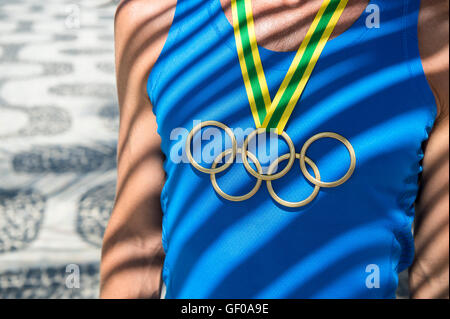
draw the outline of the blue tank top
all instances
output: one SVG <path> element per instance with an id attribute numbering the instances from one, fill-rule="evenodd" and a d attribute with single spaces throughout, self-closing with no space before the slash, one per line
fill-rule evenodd
<path id="1" fill-rule="evenodd" d="M 219 0 L 178 0 L 174 19 L 162 52 L 149 76 L 147 89 L 156 117 L 166 159 L 164 165 L 167 177 L 161 196 L 163 215 L 163 245 L 166 255 L 162 275 L 166 288 L 166 298 L 394 298 L 398 282 L 398 273 L 410 266 L 414 253 L 414 244 L 411 230 L 423 154 L 421 146 L 428 136 L 436 115 L 436 103 L 423 72 L 418 46 L 417 29 L 420 0 L 372 0 L 369 5 L 376 5 L 380 11 L 380 28 L 368 28 L 365 23 L 374 10 L 366 10 L 348 30 L 328 42 L 286 128 L 298 151 L 311 136 L 321 132 L 336 132 L 346 137 L 354 147 L 358 163 L 353 175 L 344 185 L 331 189 L 322 189 L 313 203 L 298 209 L 288 209 L 275 203 L 264 184 L 255 196 L 244 202 L 229 202 L 218 196 L 212 187 L 209 176 L 195 170 L 185 159 L 183 151 L 187 134 L 198 121 L 216 120 L 234 128 L 255 128 L 241 72 L 232 28 L 224 13 Z M 335 180 L 344 175 L 350 162 L 347 149 L 336 141 L 325 139 L 312 144 L 307 154 L 316 163 L 324 180 Z M 294 57 L 295 52 L 277 52 L 258 47 L 272 98 L 276 93 Z M 296 201 L 307 197 L 314 188 L 303 176 L 297 161 L 287 176 L 272 183 L 279 196 L 287 200 Z M 236 164 L 218 176 L 219 185 L 229 194 L 243 194 L 253 187 L 255 179 L 246 172 L 242 164 Z M 287 147 L 280 142 L 280 154 L 288 153 Z"/>

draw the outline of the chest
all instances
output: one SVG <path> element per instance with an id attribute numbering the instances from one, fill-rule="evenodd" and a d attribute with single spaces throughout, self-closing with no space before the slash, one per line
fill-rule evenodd
<path id="1" fill-rule="evenodd" d="M 416 186 L 417 175 L 420 171 L 421 145 L 433 120 L 432 110 L 417 90 L 423 81 L 411 74 L 411 61 L 405 56 L 401 32 L 382 33 L 387 29 L 370 30 L 365 27 L 363 16 L 344 33 L 328 42 L 285 128 L 298 152 L 310 137 L 322 132 L 334 132 L 346 137 L 354 147 L 357 159 L 357 166 L 351 182 L 363 185 L 369 184 L 378 189 L 386 189 L 386 184 L 396 188 L 402 194 L 406 180 Z M 158 81 L 152 82 L 153 102 L 160 132 L 163 142 L 163 150 L 168 154 L 178 141 L 171 138 L 175 130 L 180 129 L 187 134 L 198 121 L 219 121 L 232 128 L 238 128 L 243 132 L 252 131 L 255 126 L 237 55 L 233 30 L 220 7 L 212 5 L 207 10 L 197 16 L 193 23 L 180 30 L 176 39 L 166 49 L 163 62 L 159 64 L 161 71 Z M 307 154 L 316 160 L 320 169 L 329 180 L 343 176 L 348 166 L 348 153 L 345 148 L 321 141 L 313 144 Z M 282 82 L 296 52 L 276 52 L 260 46 L 259 51 L 271 97 L 273 99 Z M 336 162 L 345 163 L 337 168 Z M 288 151 L 281 149 L 281 153 Z"/>

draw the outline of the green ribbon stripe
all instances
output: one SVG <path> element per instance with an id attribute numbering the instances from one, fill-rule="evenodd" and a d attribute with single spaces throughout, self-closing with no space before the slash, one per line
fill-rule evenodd
<path id="1" fill-rule="evenodd" d="M 252 89 L 260 122 L 262 124 L 266 116 L 266 109 L 264 99 L 260 85 L 254 59 L 253 58 L 250 41 L 246 15 L 245 0 L 237 0 L 237 6 L 239 27 L 241 38 L 241 42 L 243 47 L 243 51 L 246 65 Z"/>
<path id="2" fill-rule="evenodd" d="M 331 1 L 329 6 L 326 9 L 316 29 L 313 34 L 309 43 L 296 70 L 272 116 L 268 124 L 268 129 L 272 128 L 276 128 L 285 110 L 305 72 L 321 38 L 327 27 L 335 11 L 337 10 L 340 0 Z"/>

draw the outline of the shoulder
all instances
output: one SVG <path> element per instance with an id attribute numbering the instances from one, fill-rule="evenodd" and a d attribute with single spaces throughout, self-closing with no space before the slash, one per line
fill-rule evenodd
<path id="1" fill-rule="evenodd" d="M 134 70 L 138 77 L 145 77 L 150 71 L 160 54 L 165 42 L 174 17 L 177 0 L 122 0 L 119 4 L 116 10 L 114 26 L 115 30 L 115 44 L 117 73 L 118 79 L 131 76 L 128 71 Z"/>
<path id="2" fill-rule="evenodd" d="M 117 7 L 115 17 L 115 24 L 117 28 L 118 26 L 125 27 L 134 27 L 142 23 L 157 24 L 153 21 L 163 21 L 170 22 L 171 18 L 170 17 L 175 10 L 177 0 L 121 0 Z"/>
<path id="3" fill-rule="evenodd" d="M 435 96 L 438 106 L 438 118 L 447 118 L 449 110 L 449 0 L 427 0 L 421 2 L 418 30 L 420 52 L 425 73 Z"/>

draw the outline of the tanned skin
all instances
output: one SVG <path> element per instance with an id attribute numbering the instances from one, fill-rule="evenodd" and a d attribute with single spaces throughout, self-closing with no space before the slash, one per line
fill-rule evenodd
<path id="1" fill-rule="evenodd" d="M 425 149 L 425 156 L 423 162 L 423 174 L 421 180 L 421 191 L 416 204 L 415 240 L 416 250 L 415 260 L 410 270 L 410 290 L 412 298 L 449 298 L 449 0 L 427 0 L 422 2 L 419 20 L 419 41 L 423 67 L 431 88 L 435 96 L 438 109 L 436 122 Z"/>
<path id="2" fill-rule="evenodd" d="M 162 164 L 164 159 L 160 147 L 161 141 L 156 129 L 157 125 L 146 90 L 147 78 L 163 47 L 175 12 L 176 0 L 129 0 L 120 2 L 116 14 L 115 29 L 117 83 L 120 109 L 120 125 L 118 147 L 118 180 L 115 204 L 104 238 L 101 267 L 101 298 L 159 298 L 161 282 L 161 273 L 164 257 L 161 240 L 161 226 L 162 212 L 159 199 L 165 178 Z M 413 298 L 449 298 L 449 208 L 448 203 L 449 189 L 449 123 L 448 119 L 449 99 L 449 77 L 448 0 L 422 0 L 419 22 L 419 44 L 424 70 L 437 102 L 437 119 L 425 149 L 424 168 L 420 183 L 421 190 L 417 202 L 417 219 L 415 228 L 416 258 L 410 270 L 410 290 Z M 258 44 L 274 51 L 292 51 L 298 48 L 323 0 L 252 0 Z M 369 0 L 354 0 L 349 3 L 332 36 L 336 37 L 343 32 L 361 15 Z M 221 0 L 226 15 L 231 24 L 230 0 Z"/>

